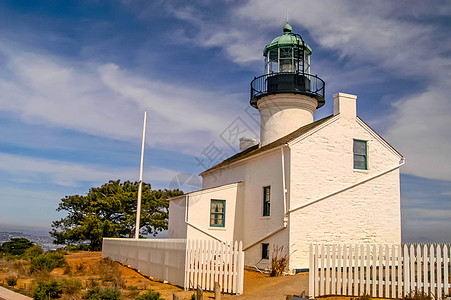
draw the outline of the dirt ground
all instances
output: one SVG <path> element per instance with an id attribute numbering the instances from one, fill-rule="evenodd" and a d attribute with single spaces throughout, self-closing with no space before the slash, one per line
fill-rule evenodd
<path id="1" fill-rule="evenodd" d="M 286 295 L 299 295 L 304 291 L 308 296 L 308 272 L 290 276 L 277 277 L 275 278 L 255 271 L 245 270 L 244 289 L 244 295 L 222 295 L 222 299 L 286 299 Z M 185 291 L 181 288 L 174 285 L 151 279 L 133 269 L 117 263 L 125 287 L 122 291 L 125 300 L 134 299 L 138 293 L 141 294 L 147 290 L 152 289 L 161 293 L 161 297 L 165 299 L 172 299 L 173 292 L 178 295 L 180 299 L 191 299 L 192 291 Z M 55 269 L 51 272 L 51 276 L 56 279 L 69 278 L 67 277 L 77 278 L 82 281 L 85 287 L 91 282 L 99 279 L 96 273 L 101 257 L 101 252 L 79 252 L 66 255 L 68 267 Z M 33 286 L 33 279 L 27 278 L 20 276 L 16 287 L 19 289 L 31 290 Z M 0 272 L 0 282 L 4 283 L 4 279 L 9 275 L 5 272 Z M 214 299 L 213 293 L 205 292 L 204 299 Z"/>

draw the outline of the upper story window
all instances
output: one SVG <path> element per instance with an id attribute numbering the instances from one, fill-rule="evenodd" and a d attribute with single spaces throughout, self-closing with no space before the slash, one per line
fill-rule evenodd
<path id="1" fill-rule="evenodd" d="M 263 187 L 263 216 L 270 216 L 270 186 L 265 186 L 267 187 Z"/>
<path id="2" fill-rule="evenodd" d="M 225 200 L 216 200 L 212 199 L 211 201 L 210 216 L 210 226 L 213 227 L 225 227 Z"/>
<path id="3" fill-rule="evenodd" d="M 368 170 L 368 164 L 367 145 L 367 141 L 359 140 L 354 140 L 353 146 L 354 162 L 354 169 Z"/>

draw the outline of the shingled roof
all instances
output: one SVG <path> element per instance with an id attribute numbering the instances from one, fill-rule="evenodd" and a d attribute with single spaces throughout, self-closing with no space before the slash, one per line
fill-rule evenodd
<path id="1" fill-rule="evenodd" d="M 264 152 L 286 144 L 290 141 L 304 134 L 318 126 L 322 124 L 333 117 L 332 115 L 316 121 L 301 127 L 289 134 L 277 140 L 262 147 L 258 144 L 247 149 L 232 156 L 218 164 L 206 170 L 199 175 L 201 175 L 228 165 Z"/>

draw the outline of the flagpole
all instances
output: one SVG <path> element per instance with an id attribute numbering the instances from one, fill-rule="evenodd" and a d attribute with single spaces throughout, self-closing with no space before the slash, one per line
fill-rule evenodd
<path id="1" fill-rule="evenodd" d="M 142 188 L 142 184 L 143 164 L 144 153 L 145 139 L 146 125 L 147 111 L 145 111 L 144 114 L 144 118 L 143 131 L 142 140 L 141 159 L 140 164 L 139 183 L 137 201 L 136 225 L 135 230 L 135 239 L 139 239 L 140 220 L 141 212 L 141 206 Z"/>

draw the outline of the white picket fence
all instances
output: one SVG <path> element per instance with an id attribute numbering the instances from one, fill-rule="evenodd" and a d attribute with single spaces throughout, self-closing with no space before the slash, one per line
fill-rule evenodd
<path id="1" fill-rule="evenodd" d="M 219 283 L 224 293 L 242 294 L 243 290 L 244 272 L 244 255 L 242 242 L 226 243 L 210 240 L 189 240 L 187 247 L 187 260 L 185 272 L 185 286 L 192 288 L 201 286 L 203 290 L 213 291 L 215 282 Z"/>
<path id="2" fill-rule="evenodd" d="M 433 295 L 435 299 L 441 299 L 445 296 L 451 294 L 450 244 L 437 244 L 381 245 L 328 245 L 316 244 L 310 246 L 309 279 L 309 294 L 310 298 L 327 295 L 358 296 L 367 294 L 379 298 L 400 298 L 408 293 L 421 292 Z"/>
<path id="3" fill-rule="evenodd" d="M 242 242 L 222 242 L 210 240 L 160 239 L 136 239 L 114 238 L 103 238 L 102 256 L 107 257 L 128 265 L 151 277 L 170 282 L 188 289 L 194 289 L 201 285 L 203 290 L 213 291 L 215 282 L 219 283 L 224 293 L 242 294 L 244 277 L 244 253 L 242 249 Z"/>

